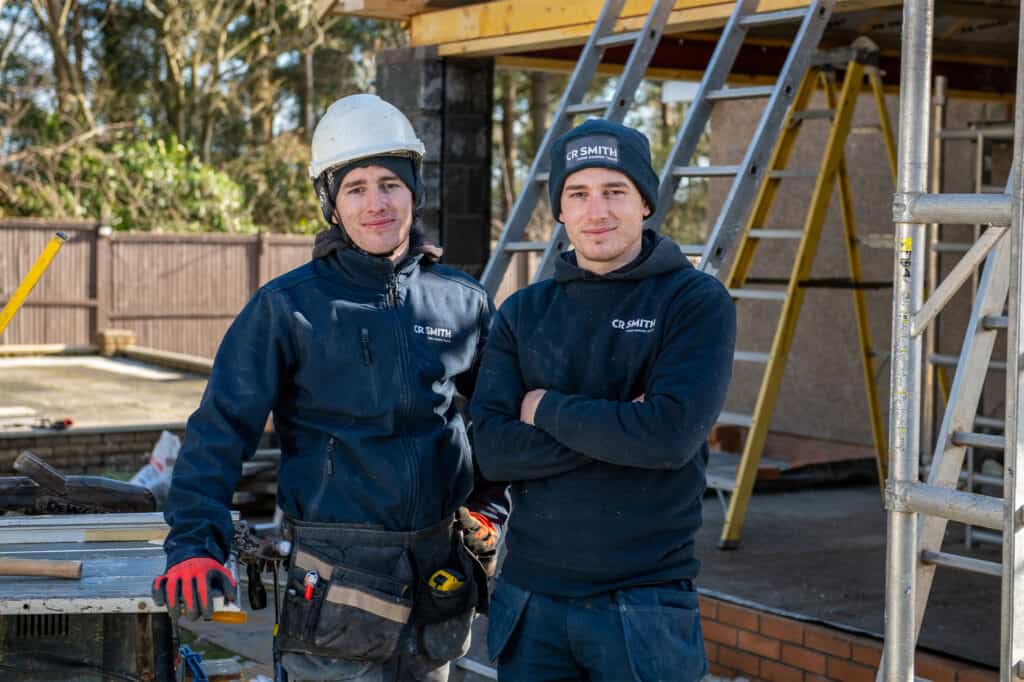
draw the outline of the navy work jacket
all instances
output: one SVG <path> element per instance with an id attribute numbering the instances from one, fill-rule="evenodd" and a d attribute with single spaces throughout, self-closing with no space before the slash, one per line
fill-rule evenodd
<path id="1" fill-rule="evenodd" d="M 202 402 L 189 419 L 164 515 L 171 529 L 165 543 L 169 566 L 195 556 L 226 560 L 232 535 L 229 506 L 245 460 L 254 454 L 271 410 L 281 446 L 276 502 L 288 516 L 304 521 L 367 524 L 388 530 L 410 531 L 432 526 L 464 504 L 501 525 L 509 512 L 505 486 L 485 482 L 476 473 L 465 424 L 453 401 L 456 391 L 470 395 L 493 309 L 486 292 L 466 274 L 437 263 L 433 251 L 415 246 L 400 264 L 348 248 L 337 249 L 263 285 L 234 321 L 222 340 Z"/>

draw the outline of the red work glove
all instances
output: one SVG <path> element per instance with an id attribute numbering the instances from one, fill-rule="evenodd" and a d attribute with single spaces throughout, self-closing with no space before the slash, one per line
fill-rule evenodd
<path id="1" fill-rule="evenodd" d="M 489 575 L 493 575 L 496 565 L 496 555 L 499 537 L 499 532 L 492 522 L 480 513 L 471 511 L 464 507 L 460 507 L 458 511 L 458 522 L 463 532 L 463 540 L 467 548 L 479 559 Z"/>
<path id="2" fill-rule="evenodd" d="M 171 566 L 166 573 L 155 578 L 152 588 L 152 597 L 158 606 L 166 606 L 172 619 L 179 615 L 185 615 L 191 620 L 197 620 L 200 615 L 208 619 L 213 617 L 213 590 L 223 594 L 226 601 L 237 602 L 237 583 L 227 568 L 217 561 L 209 558 L 193 558 Z"/>

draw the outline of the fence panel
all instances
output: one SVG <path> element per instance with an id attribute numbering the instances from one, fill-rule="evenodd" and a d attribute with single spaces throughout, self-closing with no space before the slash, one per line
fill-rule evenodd
<path id="1" fill-rule="evenodd" d="M 90 344 L 98 329 L 114 327 L 134 330 L 139 345 L 208 357 L 212 357 L 227 326 L 260 284 L 309 260 L 313 241 L 310 237 L 287 235 L 158 234 L 145 233 L 102 235 L 94 223 L 24 220 L 0 220 L 0 306 L 9 297 L 56 229 L 63 230 L 71 237 L 2 337 L 0 344 L 51 343 Z"/>

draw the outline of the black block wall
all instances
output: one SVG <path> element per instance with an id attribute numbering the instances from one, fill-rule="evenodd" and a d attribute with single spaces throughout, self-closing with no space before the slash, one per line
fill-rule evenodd
<path id="1" fill-rule="evenodd" d="M 434 48 L 400 48 L 377 53 L 377 94 L 398 107 L 407 115 L 426 147 L 423 174 L 426 187 L 426 200 L 420 214 L 427 234 L 445 249 L 444 261 L 479 277 L 489 254 L 491 210 L 490 186 L 494 64 L 492 59 L 440 58 Z"/>

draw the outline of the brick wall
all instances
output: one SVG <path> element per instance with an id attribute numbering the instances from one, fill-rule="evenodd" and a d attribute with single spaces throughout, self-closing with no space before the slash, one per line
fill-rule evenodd
<path id="1" fill-rule="evenodd" d="M 13 462 L 23 450 L 30 450 L 65 474 L 96 474 L 110 472 L 134 472 L 147 462 L 153 447 L 164 428 L 159 426 L 127 429 L 74 429 L 63 432 L 31 433 L 0 433 L 0 475 L 14 475 Z M 183 432 L 180 425 L 167 425 L 167 429 L 182 438 Z"/>
<path id="2" fill-rule="evenodd" d="M 814 682 L 825 680 L 844 682 L 874 682 L 882 647 L 880 641 L 730 603 L 716 598 L 700 596 L 703 633 L 711 673 L 723 677 L 776 682 Z M 995 682 L 999 679 L 996 671 L 956 660 L 919 652 L 916 657 L 915 676 L 936 682 Z"/>

